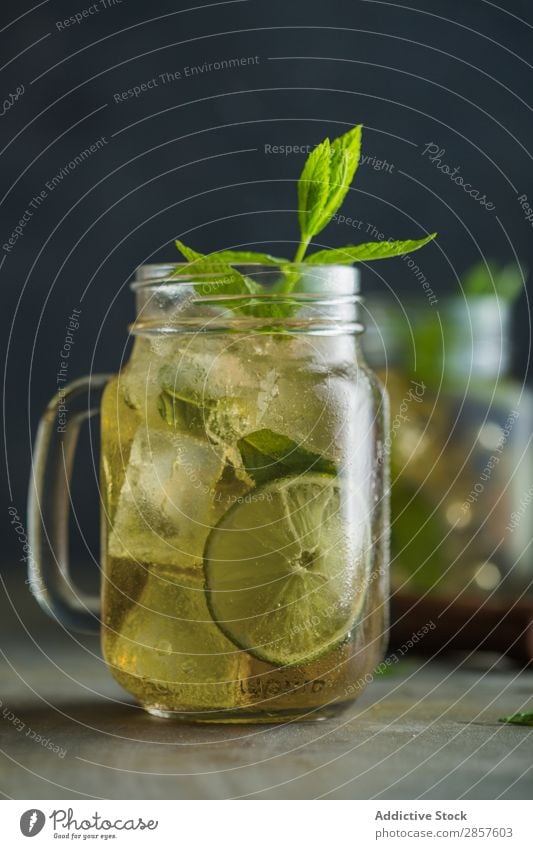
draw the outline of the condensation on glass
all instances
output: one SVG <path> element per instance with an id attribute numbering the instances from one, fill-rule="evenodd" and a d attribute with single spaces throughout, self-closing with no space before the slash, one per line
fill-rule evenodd
<path id="1" fill-rule="evenodd" d="M 359 338 L 363 329 L 357 272 L 345 267 L 295 267 L 290 271 L 264 266 L 239 267 L 239 273 L 265 287 L 254 298 L 223 293 L 216 275 L 195 275 L 186 268 L 173 277 L 175 266 L 142 266 L 133 285 L 137 304 L 132 355 L 118 375 L 98 375 L 75 382 L 66 390 L 67 432 L 57 432 L 58 398 L 52 401 L 39 427 L 30 504 L 33 586 L 42 606 L 72 629 L 101 630 L 104 658 L 114 678 L 148 710 L 157 715 L 207 722 L 270 721 L 289 717 L 320 718 L 351 702 L 365 687 L 384 650 L 388 621 L 387 401 L 383 389 L 363 358 Z M 70 581 L 68 566 L 68 483 L 80 422 L 98 411 L 101 417 L 102 600 L 84 597 Z M 275 290 L 283 272 L 295 275 L 293 293 L 282 296 Z"/>

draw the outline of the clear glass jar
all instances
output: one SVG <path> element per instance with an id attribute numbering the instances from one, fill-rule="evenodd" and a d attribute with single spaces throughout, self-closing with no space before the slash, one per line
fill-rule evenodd
<path id="1" fill-rule="evenodd" d="M 366 354 L 386 384 L 391 398 L 391 428 L 386 441 L 391 449 L 393 585 L 399 595 L 439 597 L 456 604 L 457 618 L 455 629 L 483 602 L 521 598 L 529 590 L 532 575 L 529 552 L 530 532 L 528 520 L 522 522 L 525 501 L 533 499 L 531 489 L 533 404 L 531 393 L 510 376 L 511 320 L 509 303 L 492 296 L 452 297 L 434 306 L 410 300 L 401 304 L 374 297 L 368 303 L 370 332 L 366 340 Z"/>
<path id="2" fill-rule="evenodd" d="M 238 271 L 263 287 L 262 294 L 251 296 L 220 294 L 220 275 L 198 275 L 188 266 L 176 278 L 175 266 L 153 265 L 141 268 L 134 286 L 138 316 L 130 329 L 136 338 L 129 362 L 117 376 L 103 380 L 101 489 L 102 497 L 102 638 L 104 658 L 116 680 L 152 714 L 208 722 L 266 721 L 324 716 L 353 700 L 364 687 L 383 651 L 387 625 L 388 518 L 386 457 L 383 448 L 387 404 L 381 386 L 362 358 L 358 337 L 362 329 L 356 271 L 342 267 L 293 267 L 290 272 L 267 266 L 245 266 Z M 54 431 L 55 413 L 42 425 L 37 458 L 37 491 L 30 509 L 39 581 L 47 587 L 39 600 L 79 627 L 89 621 L 76 598 L 65 601 L 64 570 L 55 570 L 47 549 L 65 551 L 64 528 L 37 508 L 60 483 L 56 443 L 72 438 L 80 416 L 69 415 L 66 435 Z M 294 276 L 291 296 L 277 293 L 288 272 Z"/>

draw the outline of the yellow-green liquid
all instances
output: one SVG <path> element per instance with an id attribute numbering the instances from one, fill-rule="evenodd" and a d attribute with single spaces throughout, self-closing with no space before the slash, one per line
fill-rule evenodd
<path id="1" fill-rule="evenodd" d="M 310 663 L 281 669 L 257 659 L 233 643 L 213 620 L 206 601 L 202 552 L 206 534 L 228 507 L 244 490 L 243 480 L 224 474 L 210 494 L 212 506 L 209 513 L 201 517 L 202 526 L 196 543 L 194 521 L 185 516 L 179 518 L 179 534 L 169 525 L 167 546 L 165 523 L 160 516 L 152 516 L 138 494 L 138 513 L 129 526 L 117 518 L 134 442 L 144 427 L 147 465 L 151 462 L 150 452 L 157 452 L 160 425 L 153 411 L 135 409 L 127 401 L 119 377 L 109 383 L 105 392 L 102 411 L 102 493 L 104 514 L 103 563 L 103 649 L 105 660 L 117 681 L 151 712 L 202 721 L 270 721 L 287 717 L 318 718 L 353 700 L 363 688 L 382 653 L 386 618 L 384 581 L 377 545 L 362 616 L 354 629 L 343 642 Z M 201 465 L 189 472 L 191 492 L 206 471 Z"/>

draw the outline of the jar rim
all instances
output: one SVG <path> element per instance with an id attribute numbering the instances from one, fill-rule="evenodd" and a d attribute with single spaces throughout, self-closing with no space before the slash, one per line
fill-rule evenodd
<path id="1" fill-rule="evenodd" d="M 283 325 L 284 331 L 321 333 L 362 332 L 358 309 L 361 298 L 359 291 L 359 271 L 350 266 L 289 264 L 289 272 L 298 272 L 298 280 L 292 280 L 288 292 L 273 284 L 283 281 L 285 266 L 260 264 L 234 264 L 230 266 L 261 285 L 239 292 L 230 291 L 233 287 L 225 287 L 229 277 L 222 269 L 198 274 L 194 272 L 194 263 L 153 263 L 137 269 L 137 279 L 132 284 L 137 304 L 137 319 L 130 327 L 131 333 L 179 333 L 222 332 L 226 329 L 232 332 L 264 332 Z M 184 271 L 181 275 L 171 276 L 176 267 Z M 283 308 L 277 311 L 269 308 L 279 306 Z M 284 307 L 297 307 L 296 312 Z M 219 289 L 217 283 L 225 288 Z"/>
<path id="2" fill-rule="evenodd" d="M 208 280 L 222 273 L 215 271 L 207 272 L 193 271 L 195 263 L 183 262 L 144 263 L 137 267 L 135 279 L 130 283 L 130 289 L 136 291 L 170 285 L 185 285 L 204 280 Z M 359 277 L 359 270 L 353 266 L 339 263 L 325 264 L 295 263 L 284 263 L 283 268 L 318 277 L 327 270 L 328 274 L 341 272 L 346 276 L 350 275 L 351 288 L 352 294 L 356 295 L 360 292 Z M 255 274 L 279 274 L 280 266 L 261 263 L 227 263 L 228 267 L 238 271 L 249 269 Z M 192 273 L 176 275 L 172 273 L 179 269 L 185 271 L 189 267 Z M 290 295 L 296 297 L 299 293 L 294 293 Z M 268 297 L 268 291 L 264 294 Z"/>

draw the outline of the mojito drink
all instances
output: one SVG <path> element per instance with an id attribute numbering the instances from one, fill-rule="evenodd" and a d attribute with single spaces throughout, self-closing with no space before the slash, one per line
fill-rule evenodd
<path id="1" fill-rule="evenodd" d="M 117 680 L 152 713 L 216 721 L 278 716 L 313 716 L 353 699 L 382 653 L 385 625 L 382 482 L 383 464 L 375 461 L 381 435 L 375 412 L 383 398 L 376 380 L 357 360 L 354 337 L 275 334 L 179 334 L 138 337 L 130 363 L 106 388 L 102 412 L 103 453 L 102 489 L 106 527 L 103 608 L 105 658 Z"/>
<path id="2" fill-rule="evenodd" d="M 117 680 L 151 713 L 209 722 L 270 721 L 287 717 L 318 718 L 353 700 L 368 682 L 384 647 L 387 628 L 388 504 L 386 395 L 362 356 L 358 338 L 362 330 L 358 272 L 352 264 L 409 254 L 433 241 L 437 234 L 426 231 L 417 239 L 388 239 L 328 249 L 314 241 L 340 209 L 359 167 L 363 126 L 359 123 L 338 137 L 325 139 L 312 148 L 297 182 L 298 237 L 293 259 L 239 247 L 202 253 L 179 238 L 174 243 L 184 261 L 143 265 L 137 271 L 134 351 L 124 370 L 107 384 L 102 401 L 102 620 L 104 657 Z M 46 591 L 40 602 L 68 626 L 93 629 L 100 608 L 95 598 L 81 604 L 64 563 L 68 522 L 55 520 L 56 505 L 67 504 L 67 491 L 57 459 L 66 457 L 68 481 L 79 425 L 97 409 L 91 400 L 107 380 L 107 374 L 76 381 L 67 388 L 69 401 L 86 391 L 88 406 L 54 434 L 52 414 L 60 416 L 63 395 L 54 397 L 40 426 L 36 454 L 36 498 L 30 501 L 32 551 L 37 552 L 31 580 L 43 581 Z M 65 452 L 60 433 L 67 433 L 69 450 Z"/>

